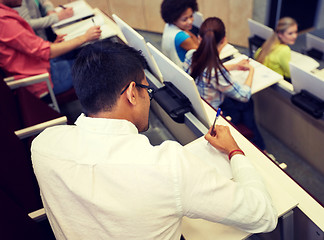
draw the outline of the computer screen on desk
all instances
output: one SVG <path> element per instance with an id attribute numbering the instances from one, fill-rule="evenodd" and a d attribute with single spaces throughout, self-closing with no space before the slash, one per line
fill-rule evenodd
<path id="1" fill-rule="evenodd" d="M 163 76 L 164 81 L 172 82 L 174 86 L 178 88 L 190 101 L 193 107 L 194 111 L 194 115 L 208 128 L 210 127 L 211 123 L 206 112 L 202 102 L 203 101 L 200 96 L 197 88 L 193 78 L 185 72 L 151 44 L 147 42 L 147 45 L 154 58 L 160 69 Z"/>
<path id="2" fill-rule="evenodd" d="M 128 45 L 138 50 L 141 50 L 143 55 L 144 55 L 152 73 L 160 82 L 163 82 L 163 78 L 161 72 L 147 46 L 146 43 L 145 39 L 137 32 L 131 27 L 117 16 L 117 15 L 113 14 L 112 16 L 114 20 L 120 28 L 128 43 Z"/>
<path id="3" fill-rule="evenodd" d="M 257 36 L 266 40 L 273 34 L 273 29 L 269 27 L 254 20 L 250 19 L 248 19 L 248 23 L 250 32 L 250 36 Z"/>
<path id="4" fill-rule="evenodd" d="M 303 89 L 306 90 L 319 98 L 324 100 L 324 90 L 323 92 L 324 86 L 324 79 L 321 79 L 317 76 L 316 75 L 297 66 L 292 63 L 289 63 L 290 67 L 291 77 L 291 81 L 295 92 L 298 93 Z"/>

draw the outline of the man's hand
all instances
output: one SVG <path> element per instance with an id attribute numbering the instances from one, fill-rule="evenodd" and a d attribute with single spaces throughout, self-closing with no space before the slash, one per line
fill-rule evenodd
<path id="1" fill-rule="evenodd" d="M 231 134 L 228 126 L 218 125 L 216 125 L 214 129 L 215 136 L 212 136 L 212 127 L 210 128 L 208 132 L 205 136 L 205 139 L 214 147 L 220 151 L 225 153 L 228 154 L 232 151 L 235 150 L 240 149 Z"/>

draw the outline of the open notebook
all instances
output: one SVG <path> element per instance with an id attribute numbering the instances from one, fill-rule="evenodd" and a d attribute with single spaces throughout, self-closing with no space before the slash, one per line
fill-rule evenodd
<path id="1" fill-rule="evenodd" d="M 91 27 L 95 25 L 101 26 L 100 27 L 101 31 L 102 31 L 100 39 L 102 39 L 107 38 L 118 34 L 117 33 L 116 30 L 110 27 L 106 24 L 102 15 L 97 15 L 95 16 L 82 21 L 77 22 L 73 24 L 57 30 L 56 31 L 57 34 L 67 34 L 64 39 L 66 41 L 82 35 Z"/>
<path id="2" fill-rule="evenodd" d="M 72 7 L 73 9 L 74 14 L 72 17 L 65 19 L 62 20 L 52 25 L 53 28 L 57 28 L 62 27 L 67 24 L 69 24 L 73 22 L 93 16 L 94 16 L 93 10 L 85 1 L 81 0 L 78 0 L 64 5 L 64 7 Z M 57 12 L 61 11 L 63 9 L 60 7 L 56 7 L 55 10 Z"/>
<path id="3" fill-rule="evenodd" d="M 283 79 L 283 77 L 279 74 L 260 63 L 252 59 L 249 59 L 250 63 L 254 68 L 254 73 L 253 80 L 251 88 L 251 93 L 253 94 L 262 90 L 274 84 Z M 249 71 L 234 70 L 230 71 L 230 72 L 232 80 L 240 83 L 243 84 L 247 78 L 249 73 Z M 226 65 L 227 64 L 233 64 L 239 62 L 240 60 L 247 59 L 248 57 L 242 54 L 231 60 L 225 63 L 225 67 Z"/>

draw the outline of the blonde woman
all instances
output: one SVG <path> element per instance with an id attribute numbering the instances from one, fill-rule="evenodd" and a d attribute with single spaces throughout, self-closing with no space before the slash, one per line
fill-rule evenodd
<path id="1" fill-rule="evenodd" d="M 289 17 L 285 17 L 280 19 L 272 36 L 263 44 L 261 48 L 259 48 L 255 54 L 255 59 L 266 66 L 280 74 L 284 76 L 285 79 L 290 79 L 289 62 L 291 58 L 291 50 L 289 46 L 294 44 L 298 34 L 298 27 L 297 22 L 293 19 Z"/>

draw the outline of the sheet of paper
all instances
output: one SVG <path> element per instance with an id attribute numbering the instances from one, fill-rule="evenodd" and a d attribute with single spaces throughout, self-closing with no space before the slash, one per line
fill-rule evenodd
<path id="1" fill-rule="evenodd" d="M 279 74 L 268 68 L 262 64 L 252 59 L 250 59 L 250 63 L 254 68 L 254 73 L 252 85 L 251 90 L 252 94 L 253 94 L 266 88 L 274 84 L 283 79 L 283 77 Z M 230 73 L 233 80 L 242 84 L 244 84 L 249 73 L 248 71 L 232 70 Z M 238 56 L 231 60 L 225 63 L 225 67 L 226 65 L 227 64 L 233 64 L 238 62 L 244 59 L 248 59 L 248 57 L 242 54 Z"/>
<path id="2" fill-rule="evenodd" d="M 53 28 L 59 27 L 69 23 L 72 22 L 76 21 L 83 18 L 94 15 L 92 8 L 82 0 L 78 0 L 64 5 L 64 7 L 72 7 L 74 12 L 74 15 L 71 17 L 60 21 L 52 25 Z M 61 11 L 63 9 L 60 7 L 58 7 L 54 9 L 57 12 Z"/>
<path id="3" fill-rule="evenodd" d="M 65 41 L 69 40 L 82 35 L 91 27 L 95 25 L 99 25 L 102 32 L 101 35 L 100 39 L 108 38 L 117 34 L 116 30 L 105 24 L 104 18 L 100 15 L 95 16 L 87 19 L 70 25 L 60 29 L 56 30 L 56 34 L 66 34 L 68 35 L 64 37 Z"/>
<path id="4" fill-rule="evenodd" d="M 228 178 L 228 179 L 232 179 L 233 177 L 232 172 L 229 161 L 227 155 L 222 153 L 210 145 L 204 138 L 205 137 L 201 137 L 196 140 L 186 145 L 185 146 L 186 149 L 194 154 L 202 161 L 203 161 L 217 169 L 218 173 Z"/>

